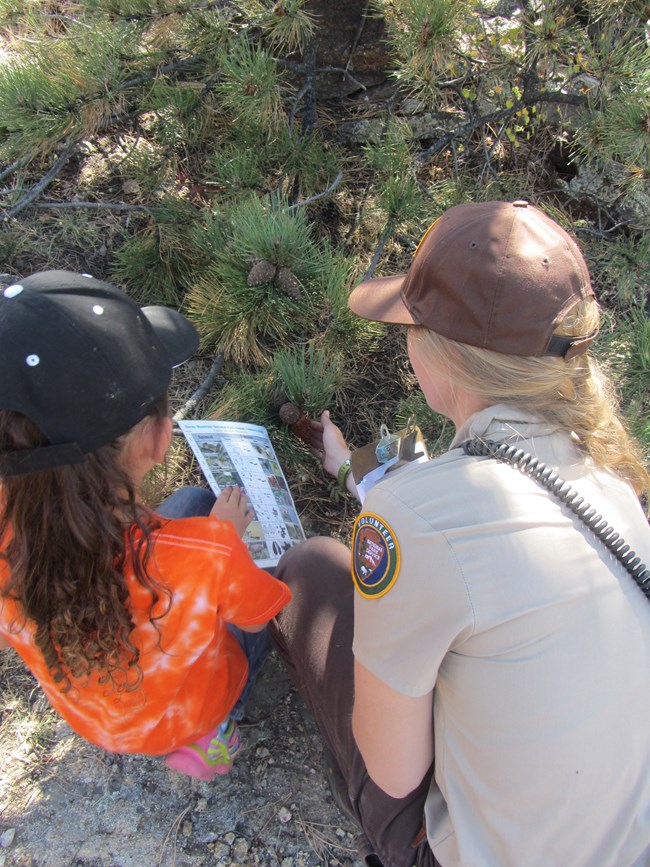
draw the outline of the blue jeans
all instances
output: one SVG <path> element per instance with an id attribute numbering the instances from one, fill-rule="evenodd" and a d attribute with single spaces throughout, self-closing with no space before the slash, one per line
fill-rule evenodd
<path id="1" fill-rule="evenodd" d="M 236 703 L 229 714 L 230 718 L 240 721 L 244 716 L 244 706 L 252 690 L 256 679 L 272 647 L 267 628 L 255 633 L 245 632 L 229 622 L 226 627 L 234 636 L 247 657 L 248 663 L 248 679 Z M 203 488 L 187 486 L 179 489 L 166 498 L 156 510 L 157 514 L 170 518 L 178 518 L 208 515 L 216 499 L 211 491 Z"/>

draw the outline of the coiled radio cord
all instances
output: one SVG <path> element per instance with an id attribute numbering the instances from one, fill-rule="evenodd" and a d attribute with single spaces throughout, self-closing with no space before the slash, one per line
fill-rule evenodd
<path id="1" fill-rule="evenodd" d="M 580 519 L 622 564 L 637 583 L 650 602 L 650 571 L 630 547 L 596 510 L 565 481 L 556 473 L 537 458 L 521 449 L 507 443 L 499 443 L 489 440 L 472 439 L 460 444 L 466 455 L 490 457 L 513 466 L 533 479 L 556 496 L 562 502 Z"/>

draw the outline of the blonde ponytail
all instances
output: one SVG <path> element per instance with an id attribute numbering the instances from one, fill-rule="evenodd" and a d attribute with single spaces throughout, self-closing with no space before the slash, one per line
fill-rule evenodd
<path id="1" fill-rule="evenodd" d="M 630 483 L 639 496 L 644 494 L 650 498 L 650 477 L 644 465 L 640 447 L 627 431 L 621 414 L 613 385 L 596 360 L 586 352 L 568 360 L 555 357 L 523 357 L 503 354 L 449 340 L 422 326 L 412 326 L 413 336 L 420 343 L 421 357 L 433 370 L 440 371 L 454 384 L 481 397 L 489 404 L 514 404 L 572 433 L 580 448 L 591 457 L 598 467 L 609 469 Z M 555 333 L 562 336 L 584 335 L 598 328 L 599 317 L 598 305 L 592 298 L 579 303 Z"/>

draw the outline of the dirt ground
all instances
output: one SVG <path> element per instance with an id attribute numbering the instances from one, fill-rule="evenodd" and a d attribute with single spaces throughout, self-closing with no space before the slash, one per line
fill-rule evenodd
<path id="1" fill-rule="evenodd" d="M 110 755 L 80 739 L 50 710 L 40 690 L 12 651 L 6 651 L 0 661 L 0 683 L 3 710 L 0 728 L 0 867 L 173 867 L 268 865 L 272 867 L 362 867 L 356 856 L 355 829 L 334 805 L 323 771 L 323 747 L 312 720 L 275 654 L 267 661 L 248 706 L 241 730 L 245 746 L 230 775 L 208 782 L 196 781 L 167 769 L 158 757 Z"/>

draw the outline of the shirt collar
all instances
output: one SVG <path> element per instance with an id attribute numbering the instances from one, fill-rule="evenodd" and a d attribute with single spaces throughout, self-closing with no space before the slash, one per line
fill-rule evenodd
<path id="1" fill-rule="evenodd" d="M 451 444 L 450 448 L 458 447 L 462 442 L 476 437 L 501 442 L 549 435 L 558 430 L 558 426 L 545 421 L 525 410 L 514 406 L 498 404 L 486 408 L 470 416 L 458 430 Z"/>

